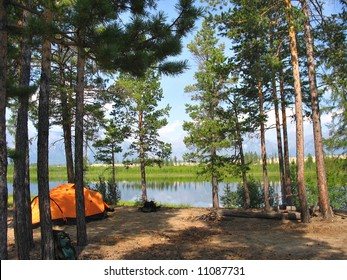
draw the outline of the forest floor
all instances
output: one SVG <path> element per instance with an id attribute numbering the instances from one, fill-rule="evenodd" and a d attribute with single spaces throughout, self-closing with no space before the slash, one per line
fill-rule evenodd
<path id="1" fill-rule="evenodd" d="M 285 220 L 224 216 L 222 210 L 217 212 L 207 208 L 186 208 L 182 209 L 162 208 L 155 212 L 144 213 L 133 207 L 117 207 L 114 212 L 108 212 L 106 219 L 87 222 L 88 245 L 82 248 L 75 246 L 79 260 L 153 260 L 157 259 L 168 260 L 194 260 L 198 259 L 213 260 L 227 260 L 231 259 L 252 260 L 347 260 L 347 215 L 336 215 L 330 222 L 323 221 L 318 217 L 313 217 L 310 224 L 304 224 L 297 220 Z M 9 221 L 8 239 L 9 259 L 16 259 L 14 244 L 13 225 L 10 210 Z M 35 247 L 32 251 L 31 259 L 40 259 L 40 228 L 35 228 L 34 233 Z M 73 244 L 76 245 L 76 226 L 70 225 L 56 228 L 66 231 L 71 237 Z"/>

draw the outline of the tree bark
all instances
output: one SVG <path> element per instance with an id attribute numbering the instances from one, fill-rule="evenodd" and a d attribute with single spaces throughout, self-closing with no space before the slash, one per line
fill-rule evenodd
<path id="1" fill-rule="evenodd" d="M 264 192 L 265 206 L 265 210 L 270 210 L 270 208 L 269 185 L 267 167 L 267 158 L 265 142 L 265 121 L 264 119 L 265 115 L 263 105 L 263 100 L 262 83 L 258 81 L 258 88 L 259 106 L 259 110 L 261 119 L 260 122 L 261 142 L 262 163 L 263 173 Z"/>
<path id="2" fill-rule="evenodd" d="M 67 174 L 68 182 L 72 183 L 73 182 L 75 177 L 74 172 L 73 153 L 72 148 L 72 127 L 71 122 L 72 122 L 70 113 L 66 112 L 66 116 L 63 112 L 62 122 L 63 120 L 63 130 L 64 140 L 65 156 L 66 162 Z M 62 101 L 63 103 L 63 99 L 62 97 Z M 65 111 L 65 109 L 62 110 Z"/>
<path id="3" fill-rule="evenodd" d="M 145 162 L 144 142 L 142 130 L 143 130 L 143 113 L 141 110 L 139 113 L 139 125 L 140 137 L 139 135 L 140 143 L 139 151 L 140 157 L 140 163 L 141 177 L 142 197 L 142 201 L 143 203 L 148 201 L 146 185 L 146 172 L 145 167 L 146 169 Z"/>
<path id="4" fill-rule="evenodd" d="M 85 246 L 87 243 L 87 234 L 85 214 L 84 181 L 83 154 L 83 126 L 84 104 L 84 75 L 85 59 L 82 48 L 80 46 L 78 49 L 77 74 L 76 99 L 76 114 L 75 137 L 75 181 L 76 203 L 76 214 L 77 236 L 77 246 Z"/>
<path id="5" fill-rule="evenodd" d="M 287 204 L 286 199 L 286 189 L 285 184 L 284 165 L 283 158 L 282 143 L 282 139 L 280 126 L 279 111 L 277 92 L 276 76 L 275 65 L 271 64 L 271 76 L 272 94 L 275 116 L 275 123 L 277 140 L 278 162 L 280 175 L 281 195 L 281 201 L 282 205 L 286 205 Z M 273 26 L 271 27 L 270 38 L 270 48 L 272 53 L 277 57 L 275 50 L 274 43 L 273 32 L 274 34 Z"/>
<path id="6" fill-rule="evenodd" d="M 25 35 L 22 39 L 20 68 L 19 75 L 19 86 L 22 90 L 19 99 L 19 106 L 17 114 L 17 119 L 15 143 L 16 156 L 14 160 L 14 176 L 13 181 L 14 203 L 14 229 L 17 253 L 18 259 L 29 259 L 29 254 L 33 244 L 33 236 L 31 218 L 30 179 L 29 178 L 29 150 L 28 127 L 28 118 L 29 96 L 27 90 L 30 84 L 31 50 L 29 43 L 29 39 Z M 27 27 L 30 13 L 26 11 L 23 11 L 23 27 Z"/>
<path id="7" fill-rule="evenodd" d="M 306 0 L 300 0 L 305 17 L 304 26 L 304 34 L 306 46 L 307 59 L 309 79 L 310 92 L 311 98 L 312 114 L 312 118 L 314 138 L 315 151 L 316 163 L 316 169 L 318 188 L 320 212 L 321 212 L 324 219 L 330 219 L 333 217 L 333 213 L 331 209 L 329 199 L 325 165 L 324 158 L 321 124 L 319 104 L 319 99 L 316 80 L 316 76 L 314 58 L 313 38 L 311 33 L 309 13 L 308 8 L 308 4 Z"/>
<path id="8" fill-rule="evenodd" d="M 212 193 L 213 207 L 214 209 L 218 209 L 219 207 L 219 202 L 218 185 L 218 181 L 217 176 L 213 174 L 212 177 Z"/>
<path id="9" fill-rule="evenodd" d="M 4 0 L 0 0 L 0 260 L 4 260 L 8 259 L 7 240 L 7 228 L 8 206 L 8 199 L 7 176 L 7 154 L 6 131 L 6 91 L 7 69 L 7 9 L 8 1 Z"/>
<path id="10" fill-rule="evenodd" d="M 274 219 L 281 220 L 300 220 L 300 216 L 299 213 L 294 212 L 286 213 L 258 212 L 252 212 L 238 211 L 234 211 L 231 209 L 223 209 L 222 213 L 223 217 L 233 217 L 254 218 Z"/>
<path id="11" fill-rule="evenodd" d="M 287 123 L 286 106 L 285 93 L 284 86 L 283 69 L 281 69 L 280 76 L 280 91 L 281 101 L 282 123 L 283 142 L 284 160 L 285 181 L 286 193 L 286 199 L 287 205 L 292 206 L 294 205 L 291 187 L 290 163 L 289 154 L 288 135 L 287 130 Z"/>
<path id="12" fill-rule="evenodd" d="M 277 93 L 275 77 L 275 74 L 273 70 L 272 72 L 273 75 L 272 80 L 272 87 L 273 99 L 275 115 L 277 143 L 278 157 L 279 163 L 278 161 L 279 166 L 280 176 L 281 191 L 282 195 L 281 194 L 282 205 L 287 205 L 286 194 L 285 178 L 284 171 L 284 165 L 282 147 L 282 141 L 280 125 L 279 112 L 278 100 Z"/>
<path id="13" fill-rule="evenodd" d="M 244 156 L 242 140 L 239 141 L 240 157 L 242 169 L 242 175 L 243 187 L 245 194 L 246 204 L 245 209 L 250 208 L 250 193 L 248 185 L 248 181 L 247 177 L 245 160 Z"/>
<path id="14" fill-rule="evenodd" d="M 112 150 L 111 154 L 112 160 L 111 158 L 112 162 L 112 184 L 113 188 L 115 188 L 116 180 L 116 160 L 115 156 L 116 152 L 116 144 L 112 143 Z"/>
<path id="15" fill-rule="evenodd" d="M 292 6 L 290 0 L 285 0 L 287 12 L 287 19 L 289 26 L 289 31 L 290 47 L 294 81 L 295 99 L 296 132 L 296 155 L 297 171 L 298 191 L 301 208 L 301 221 L 304 223 L 310 223 L 310 217 L 305 184 L 304 169 L 304 137 L 303 120 L 302 101 L 302 97 L 300 76 L 298 54 L 296 40 L 296 33 L 294 27 L 293 20 L 291 14 Z"/>
<path id="16" fill-rule="evenodd" d="M 235 113 L 236 123 L 237 143 L 238 141 L 239 150 L 241 165 L 241 169 L 242 177 L 243 187 L 245 194 L 246 205 L 245 208 L 250 208 L 250 192 L 249 192 L 247 176 L 246 170 L 246 166 L 243 149 L 243 142 L 242 138 L 240 125 L 237 118 L 238 118 L 238 113 L 237 115 L 236 107 L 234 111 Z"/>
<path id="17" fill-rule="evenodd" d="M 49 102 L 50 88 L 51 66 L 51 42 L 47 33 L 42 46 L 41 78 L 39 100 L 38 140 L 38 155 L 37 159 L 38 181 L 38 190 L 40 214 L 41 240 L 41 259 L 50 260 L 54 259 L 54 249 L 52 225 L 50 208 L 49 185 L 49 125 Z M 46 8 L 43 13 L 43 17 L 47 25 L 51 24 L 53 17 L 53 15 L 50 9 Z"/>
<path id="18" fill-rule="evenodd" d="M 74 174 L 73 156 L 72 145 L 72 122 L 71 111 L 70 106 L 68 100 L 68 94 L 66 90 L 62 87 L 60 95 L 61 99 L 62 115 L 62 125 L 64 138 L 65 156 L 66 160 L 67 174 L 68 182 L 70 183 L 74 182 L 75 177 Z M 66 81 L 64 77 L 64 69 L 62 64 L 60 67 L 60 86 L 65 87 L 65 83 Z"/>

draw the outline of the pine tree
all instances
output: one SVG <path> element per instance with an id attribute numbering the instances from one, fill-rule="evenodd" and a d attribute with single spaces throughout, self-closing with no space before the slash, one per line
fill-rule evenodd
<path id="1" fill-rule="evenodd" d="M 50 260 L 54 259 L 54 247 L 52 225 L 50 206 L 49 189 L 49 161 L 48 157 L 49 151 L 49 103 L 50 89 L 51 67 L 51 34 L 47 31 L 43 38 L 41 53 L 42 60 L 41 65 L 41 77 L 39 97 L 38 139 L 37 143 L 38 151 L 37 161 L 38 194 L 39 198 L 40 218 L 41 240 L 41 258 L 45 260 Z M 53 5 L 48 5 L 43 12 L 43 17 L 47 30 L 49 30 L 53 20 Z"/>
<path id="2" fill-rule="evenodd" d="M 8 200 L 7 177 L 7 154 L 6 131 L 6 103 L 7 83 L 6 85 L 7 77 L 7 39 L 8 35 L 7 26 L 7 7 L 8 1 L 2 0 L 0 2 L 0 259 L 4 260 L 8 258 L 7 243 L 7 226 Z"/>
<path id="3" fill-rule="evenodd" d="M 304 134 L 303 125 L 302 94 L 300 76 L 298 53 L 297 45 L 296 40 L 296 33 L 293 20 L 292 11 L 292 6 L 290 0 L 285 0 L 287 15 L 288 28 L 290 43 L 291 58 L 293 71 L 294 82 L 295 96 L 295 106 L 296 128 L 296 153 L 297 173 L 297 177 L 299 197 L 301 208 L 301 221 L 304 223 L 310 223 L 310 217 L 305 184 L 304 167 Z"/>
<path id="4" fill-rule="evenodd" d="M 220 14 L 215 15 L 213 19 L 221 31 L 222 35 L 228 38 L 232 44 L 232 49 L 234 52 L 234 64 L 238 66 L 238 70 L 240 77 L 240 85 L 243 89 L 244 94 L 250 99 L 255 101 L 258 105 L 258 116 L 257 120 L 259 125 L 261 146 L 263 175 L 263 181 L 265 205 L 266 210 L 270 210 L 269 197 L 269 183 L 267 167 L 267 155 L 265 142 L 266 130 L 265 124 L 267 119 L 266 110 L 266 104 L 270 98 L 268 92 L 270 76 L 266 70 L 268 66 L 267 58 L 268 50 L 268 32 L 269 22 L 268 15 L 273 10 L 269 8 L 271 1 L 253 1 L 250 3 L 247 1 L 229 1 L 230 5 Z M 217 1 L 212 1 L 215 8 Z"/>
<path id="5" fill-rule="evenodd" d="M 165 116 L 168 116 L 170 108 L 168 105 L 161 109 L 157 109 L 158 103 L 163 97 L 163 92 L 160 86 L 159 75 L 152 70 L 148 70 L 144 77 L 133 77 L 129 75 L 121 75 L 113 88 L 121 100 L 114 105 L 116 107 L 112 114 L 116 118 L 115 121 L 119 121 L 118 117 L 125 121 L 125 125 L 123 130 L 130 134 L 133 139 L 130 145 L 129 151 L 124 154 L 125 164 L 129 164 L 134 158 L 140 160 L 140 165 L 142 192 L 142 202 L 148 202 L 146 183 L 146 166 L 154 164 L 162 165 L 165 159 L 169 157 L 171 153 L 171 145 L 160 140 L 158 130 L 168 124 Z"/>
<path id="6" fill-rule="evenodd" d="M 228 139 L 226 131 L 226 123 L 222 120 L 223 112 L 223 96 L 227 90 L 228 78 L 229 73 L 224 52 L 224 45 L 219 45 L 214 32 L 205 20 L 203 23 L 202 28 L 195 37 L 195 40 L 188 45 L 189 50 L 193 53 L 194 57 L 199 61 L 199 71 L 195 73 L 196 84 L 186 87 L 185 91 L 193 94 L 191 99 L 198 103 L 191 105 L 186 105 L 186 110 L 192 120 L 191 122 L 185 122 L 183 126 L 184 130 L 188 132 L 188 136 L 184 138 L 184 143 L 192 152 L 185 156 L 191 160 L 198 161 L 204 169 L 200 173 L 211 175 L 212 193 L 212 203 L 214 208 L 219 208 L 218 182 L 223 176 L 223 167 L 230 162 L 230 157 L 226 153 L 227 149 L 231 147 L 231 141 Z"/>
<path id="7" fill-rule="evenodd" d="M 116 181 L 116 154 L 122 152 L 122 148 L 121 144 L 129 134 L 130 130 L 128 126 L 119 127 L 119 122 L 118 126 L 113 119 L 110 119 L 105 126 L 105 131 L 103 139 L 100 139 L 94 142 L 93 146 L 95 147 L 97 152 L 95 158 L 98 161 L 102 162 L 106 164 L 111 165 L 112 171 L 112 185 L 115 185 Z"/>
<path id="8" fill-rule="evenodd" d="M 329 152 L 336 154 L 343 155 L 347 155 L 347 99 L 346 95 L 347 87 L 347 79 L 346 75 L 347 71 L 347 48 L 346 39 L 347 5 L 344 1 L 340 1 L 342 6 L 340 13 L 323 19 L 320 29 L 316 33 L 321 44 L 316 46 L 319 51 L 317 54 L 320 62 L 327 71 L 321 75 L 323 82 L 322 86 L 324 91 L 331 90 L 331 96 L 324 108 L 324 111 L 332 114 L 332 122 L 328 125 L 329 131 L 329 137 L 324 139 L 324 143 Z"/>
<path id="9" fill-rule="evenodd" d="M 314 52 L 313 36 L 311 32 L 309 11 L 308 4 L 307 0 L 300 0 L 302 10 L 305 16 L 304 25 L 304 30 L 306 46 L 306 50 L 309 80 L 311 100 L 312 112 L 312 121 L 313 125 L 314 139 L 316 163 L 316 169 L 318 189 L 318 195 L 320 210 L 324 219 L 331 219 L 333 215 L 329 200 L 327 180 L 326 173 L 326 169 L 324 159 L 324 155 L 322 137 L 322 132 L 320 114 L 318 90 L 316 80 L 316 76 Z"/>
<path id="10" fill-rule="evenodd" d="M 20 90 L 20 94 L 18 98 L 19 105 L 17 113 L 17 118 L 15 140 L 14 174 L 13 183 L 14 205 L 15 239 L 18 259 L 29 259 L 29 254 L 30 250 L 33 245 L 33 236 L 31 218 L 31 206 L 29 168 L 29 152 L 28 123 L 29 98 L 32 91 L 30 86 L 31 72 L 31 56 L 32 52 L 30 44 L 30 40 L 28 28 L 30 17 L 30 13 L 24 9 L 22 19 L 23 23 L 21 27 L 23 28 L 21 42 L 21 59 L 19 67 L 18 87 Z"/>

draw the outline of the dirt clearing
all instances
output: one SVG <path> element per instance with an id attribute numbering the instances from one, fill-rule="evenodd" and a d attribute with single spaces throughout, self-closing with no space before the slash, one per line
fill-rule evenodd
<path id="1" fill-rule="evenodd" d="M 194 260 L 198 259 L 219 260 L 237 259 L 244 260 L 283 260 L 287 259 L 300 260 L 347 260 L 347 217 L 342 215 L 336 216 L 332 221 L 324 222 L 318 217 L 312 218 L 311 224 L 303 224 L 299 221 L 293 220 L 281 220 L 257 218 L 230 217 L 206 208 L 192 208 L 182 209 L 162 208 L 156 212 L 144 213 L 133 207 L 117 207 L 114 212 L 108 213 L 107 219 L 92 221 L 87 224 L 88 238 L 88 245 L 83 248 L 76 247 L 78 259 L 85 260 L 95 259 L 104 260 L 153 260 L 157 259 L 168 260 Z M 9 234 L 8 238 L 10 259 L 16 259 L 12 222 L 9 218 Z M 31 259 L 40 259 L 40 228 L 34 230 L 35 247 L 32 252 Z M 75 246 L 76 240 L 76 226 L 70 226 L 56 227 L 69 233 Z"/>

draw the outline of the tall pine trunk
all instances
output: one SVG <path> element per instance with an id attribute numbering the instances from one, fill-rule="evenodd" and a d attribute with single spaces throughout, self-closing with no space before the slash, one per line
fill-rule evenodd
<path id="1" fill-rule="evenodd" d="M 276 86 L 275 75 L 274 71 L 272 71 L 272 90 L 274 107 L 275 115 L 275 123 L 276 129 L 277 143 L 278 157 L 278 161 L 280 174 L 281 194 L 282 192 L 281 197 L 282 205 L 287 205 L 286 198 L 285 176 L 284 174 L 284 165 L 282 147 L 282 139 L 280 126 L 279 111 L 277 92 Z"/>
<path id="2" fill-rule="evenodd" d="M 249 190 L 247 177 L 245 159 L 243 149 L 243 147 L 242 140 L 239 141 L 239 145 L 240 157 L 241 165 L 242 171 L 241 169 L 242 177 L 242 184 L 245 194 L 245 203 L 246 201 L 245 207 L 246 209 L 250 208 L 250 192 Z"/>
<path id="3" fill-rule="evenodd" d="M 291 13 L 292 9 L 291 0 L 285 0 L 287 12 L 287 19 L 289 27 L 289 31 L 290 47 L 294 81 L 295 101 L 296 132 L 296 157 L 297 171 L 298 191 L 301 209 L 301 221 L 304 223 L 310 223 L 310 218 L 305 184 L 304 167 L 304 138 L 303 119 L 302 100 L 301 83 L 300 78 L 299 63 L 297 47 L 296 40 L 296 34 Z"/>
<path id="4" fill-rule="evenodd" d="M 87 234 L 85 214 L 84 181 L 83 146 L 83 126 L 84 104 L 84 75 L 85 59 L 83 51 L 81 47 L 78 48 L 77 73 L 76 100 L 76 109 L 75 142 L 75 176 L 76 210 L 77 241 L 77 246 L 85 246 L 87 243 Z"/>
<path id="5" fill-rule="evenodd" d="M 116 160 L 115 156 L 116 152 L 116 146 L 113 142 L 112 145 L 112 150 L 111 154 L 112 160 L 111 158 L 112 162 L 112 184 L 113 188 L 115 188 L 116 180 Z"/>
<path id="6" fill-rule="evenodd" d="M 286 201 L 287 205 L 292 206 L 294 205 L 292 193 L 291 188 L 290 162 L 289 154 L 289 150 L 287 126 L 286 104 L 285 95 L 284 84 L 283 71 L 281 68 L 280 77 L 280 82 L 279 80 L 280 86 L 281 105 L 282 121 L 283 145 L 284 164 L 285 178 L 286 197 Z"/>
<path id="7" fill-rule="evenodd" d="M 64 139 L 65 157 L 66 161 L 67 173 L 68 182 L 70 183 L 74 182 L 75 177 L 74 174 L 73 156 L 72 145 L 72 118 L 71 114 L 70 105 L 68 101 L 68 94 L 66 89 L 65 91 L 65 83 L 66 81 L 64 77 L 64 66 L 60 64 L 60 82 L 61 90 L 60 95 L 61 99 L 62 117 L 62 124 Z"/>
<path id="8" fill-rule="evenodd" d="M 0 0 L 0 260 L 4 260 L 8 258 L 7 241 L 7 233 L 8 201 L 7 174 L 7 154 L 6 131 L 6 98 L 7 62 L 7 0 Z"/>
<path id="9" fill-rule="evenodd" d="M 216 168 L 217 164 L 216 161 L 217 155 L 217 151 L 216 147 L 212 146 L 210 150 L 211 150 L 211 166 L 212 174 L 211 178 L 212 188 L 212 200 L 214 210 L 219 208 L 219 201 L 218 184 L 218 180 Z M 215 137 L 216 139 L 215 135 L 212 135 L 211 142 L 212 145 L 216 142 Z"/>
<path id="10" fill-rule="evenodd" d="M 50 260 L 54 259 L 54 249 L 52 225 L 50 208 L 49 185 L 49 139 L 49 102 L 50 88 L 51 66 L 51 42 L 48 34 L 46 34 L 43 42 L 42 49 L 41 78 L 39 100 L 38 140 L 38 149 L 37 164 L 38 190 L 40 214 L 41 242 L 41 259 Z M 51 24 L 53 16 L 50 9 L 46 8 L 43 14 L 43 17 L 47 25 Z"/>
<path id="11" fill-rule="evenodd" d="M 268 176 L 267 165 L 267 158 L 265 140 L 265 115 L 263 105 L 263 98 L 262 83 L 258 81 L 258 87 L 259 107 L 259 111 L 261 120 L 260 121 L 261 143 L 261 151 L 262 163 L 263 175 L 264 193 L 264 197 L 265 211 L 269 211 L 271 207 L 270 207 L 269 186 Z"/>
<path id="12" fill-rule="evenodd" d="M 278 162 L 280 175 L 281 195 L 281 201 L 282 205 L 286 205 L 286 193 L 285 180 L 284 169 L 282 143 L 282 139 L 280 126 L 279 109 L 277 91 L 276 74 L 274 62 L 272 62 L 271 67 L 271 77 L 272 95 L 274 107 L 275 117 L 275 122 L 277 142 Z M 279 58 L 275 50 L 273 34 L 274 34 L 273 25 L 270 29 L 271 31 L 269 35 L 270 37 L 270 48 L 275 58 Z"/>
<path id="13" fill-rule="evenodd" d="M 67 99 L 67 94 L 68 93 L 64 92 L 61 94 L 61 98 L 63 110 L 62 120 L 63 124 L 62 126 L 63 128 L 64 142 L 65 154 L 67 173 L 68 182 L 72 183 L 73 182 L 75 177 L 74 172 L 73 153 L 72 144 L 72 123 L 71 114 L 66 101 Z"/>
<path id="14" fill-rule="evenodd" d="M 316 170 L 318 187 L 319 201 L 320 211 L 324 219 L 329 219 L 333 217 L 333 214 L 330 205 L 329 199 L 325 165 L 324 158 L 322 138 L 322 134 L 320 114 L 318 92 L 316 80 L 314 57 L 314 51 L 312 33 L 311 35 L 310 21 L 308 8 L 308 4 L 306 0 L 300 0 L 305 17 L 304 26 L 304 34 L 306 46 L 310 91 L 311 98 L 312 114 L 312 118 L 314 138 L 315 151 L 316 163 Z"/>
<path id="15" fill-rule="evenodd" d="M 214 173 L 212 176 L 212 193 L 213 207 L 214 209 L 218 209 L 219 207 L 219 202 L 218 185 L 218 179 L 216 175 Z"/>
<path id="16" fill-rule="evenodd" d="M 19 107 L 17 113 L 17 120 L 15 140 L 15 144 L 16 156 L 14 160 L 14 176 L 13 180 L 14 202 L 14 224 L 15 240 L 18 259 L 29 259 L 30 250 L 33 245 L 33 236 L 31 218 L 31 209 L 29 167 L 29 150 L 28 127 L 28 119 L 29 95 L 28 88 L 30 84 L 31 50 L 28 37 L 24 35 L 22 39 L 20 68 L 19 75 L 19 88 L 21 89 L 19 99 Z M 23 27 L 27 28 L 30 14 L 26 11 L 23 11 Z"/>
<path id="17" fill-rule="evenodd" d="M 246 169 L 247 167 L 245 161 L 245 159 L 243 149 L 243 142 L 242 138 L 240 125 L 238 119 L 238 114 L 236 108 L 234 108 L 235 115 L 236 119 L 236 126 L 237 140 L 237 144 L 239 148 L 240 160 L 241 164 L 241 168 L 243 187 L 245 194 L 245 207 L 246 209 L 250 208 L 250 194 L 248 184 Z"/>
<path id="18" fill-rule="evenodd" d="M 140 134 L 139 138 L 140 142 L 139 152 L 140 158 L 140 165 L 141 177 L 142 197 L 142 202 L 144 202 L 148 201 L 146 185 L 146 172 L 145 167 L 146 169 L 145 163 L 145 159 L 144 142 L 142 130 L 143 130 L 143 113 L 141 110 L 139 113 L 139 128 Z"/>

